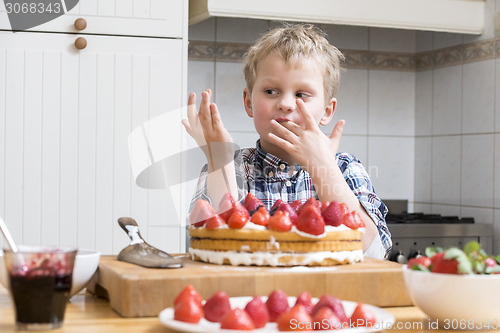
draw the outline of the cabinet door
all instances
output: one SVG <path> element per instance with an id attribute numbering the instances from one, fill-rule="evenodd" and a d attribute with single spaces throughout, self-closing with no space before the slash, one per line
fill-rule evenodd
<path id="1" fill-rule="evenodd" d="M 47 23 L 28 29 L 32 31 L 67 32 L 75 32 L 89 34 L 103 34 L 133 36 L 153 36 L 179 38 L 183 37 L 183 27 L 187 25 L 187 10 L 188 2 L 183 0 L 120 0 L 116 1 L 102 0 L 80 0 L 76 6 L 63 15 Z M 3 1 L 0 1 L 0 30 L 10 30 L 11 27 Z M 74 26 L 75 19 L 82 17 L 87 21 L 87 27 L 79 32 Z"/>
<path id="2" fill-rule="evenodd" d="M 183 48 L 181 40 L 99 36 L 86 36 L 88 44 L 84 50 L 77 50 L 73 45 L 75 36 L 68 34 L 26 33 L 0 32 L 0 140 L 0 189 L 4 190 L 0 198 L 0 213 L 5 219 L 16 241 L 25 244 L 64 244 L 87 248 L 95 248 L 105 253 L 116 253 L 129 243 L 128 236 L 118 227 L 117 218 L 127 215 L 136 219 L 144 236 L 162 240 L 158 247 L 171 251 L 179 251 L 181 227 L 174 206 L 180 207 L 180 190 L 148 190 L 139 188 L 135 183 L 131 172 L 128 148 L 128 136 L 133 129 L 149 119 L 169 111 L 177 113 L 168 131 L 171 145 L 180 145 L 182 141 L 181 109 L 185 82 L 183 78 Z M 172 177 L 180 177 L 180 167 L 172 171 Z M 159 237 L 159 231 L 168 235 Z"/>

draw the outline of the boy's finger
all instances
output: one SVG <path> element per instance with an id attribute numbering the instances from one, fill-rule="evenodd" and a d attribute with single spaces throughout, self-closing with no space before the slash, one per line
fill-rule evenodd
<path id="1" fill-rule="evenodd" d="M 194 123 L 196 120 L 196 94 L 192 92 L 193 93 L 190 93 L 188 98 L 187 115 L 188 119 L 190 123 Z"/>
<path id="2" fill-rule="evenodd" d="M 342 135 L 345 123 L 345 120 L 341 120 L 337 122 L 330 136 L 330 139 L 334 139 L 340 141 L 340 139 Z"/>
<path id="3" fill-rule="evenodd" d="M 210 109 L 210 94 L 209 90 L 207 90 L 202 93 L 202 100 L 200 106 L 200 110 L 198 115 L 201 124 L 204 129 L 207 130 L 212 128 L 212 123 Z"/>
<path id="4" fill-rule="evenodd" d="M 268 133 L 268 140 L 272 143 L 286 151 L 289 152 L 293 150 L 293 144 L 292 144 L 286 140 L 278 136 L 273 133 Z"/>
<path id="5" fill-rule="evenodd" d="M 307 110 L 304 102 L 300 98 L 296 100 L 296 102 L 297 106 L 304 120 L 305 128 L 308 129 L 314 128 L 317 124 L 312 116 Z"/>
<path id="6" fill-rule="evenodd" d="M 271 126 L 273 127 L 274 131 L 274 135 L 284 139 L 288 141 L 288 142 L 292 142 L 297 139 L 297 135 L 292 131 L 286 127 L 283 123 L 279 123 L 274 120 L 271 121 Z"/>
<path id="7" fill-rule="evenodd" d="M 289 121 L 285 121 L 287 122 L 280 122 L 279 125 L 286 128 L 293 133 L 298 136 L 299 136 L 302 130 L 302 128 L 298 125 L 296 123 Z"/>
<path id="8" fill-rule="evenodd" d="M 212 127 L 215 129 L 219 129 L 224 127 L 221 119 L 220 114 L 218 111 L 218 109 L 215 103 L 211 103 L 213 104 L 210 104 L 211 117 L 212 123 Z"/>

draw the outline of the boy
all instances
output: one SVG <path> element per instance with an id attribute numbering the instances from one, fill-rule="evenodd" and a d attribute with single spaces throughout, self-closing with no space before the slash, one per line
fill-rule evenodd
<path id="1" fill-rule="evenodd" d="M 385 219 L 387 208 L 374 192 L 370 179 L 360 162 L 351 154 L 337 152 L 345 121 L 340 119 L 329 137 L 321 132 L 318 125 L 327 125 L 332 119 L 337 103 L 335 96 L 339 85 L 342 55 L 338 49 L 328 43 L 321 31 L 310 25 L 287 25 L 268 32 L 249 50 L 244 61 L 244 72 L 246 87 L 243 92 L 245 110 L 252 119 L 260 138 L 256 148 L 248 148 L 234 151 L 231 136 L 223 125 L 216 105 L 210 102 L 211 90 L 203 91 L 199 114 L 196 113 L 196 98 L 194 93 L 190 94 L 188 104 L 188 119 L 184 119 L 182 123 L 207 156 L 208 164 L 204 167 L 192 203 L 201 197 L 217 205 L 225 193 L 229 191 L 236 200 L 242 200 L 248 192 L 254 193 L 269 209 L 278 198 L 288 203 L 298 199 L 304 202 L 311 196 L 323 201 L 345 202 L 351 210 L 356 210 L 365 222 L 366 228 L 363 238 L 365 256 L 384 258 L 391 249 L 392 243 Z"/>

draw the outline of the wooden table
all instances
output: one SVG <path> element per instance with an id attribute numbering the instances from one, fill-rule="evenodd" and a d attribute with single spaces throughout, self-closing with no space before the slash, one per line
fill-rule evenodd
<path id="1" fill-rule="evenodd" d="M 106 333 L 119 332 L 144 332 L 149 333 L 158 332 L 167 333 L 176 332 L 166 328 L 162 325 L 157 317 L 137 318 L 123 318 L 110 308 L 108 300 L 97 298 L 90 294 L 82 292 L 72 297 L 67 307 L 65 317 L 64 326 L 59 329 L 51 331 L 55 333 L 64 332 Z M 417 307 L 390 307 L 385 309 L 393 314 L 396 318 L 396 322 L 390 332 L 429 332 L 438 333 L 451 331 L 427 328 L 428 319 Z M 4 333 L 11 332 L 20 332 L 15 330 L 14 321 L 14 313 L 10 297 L 6 289 L 0 286 L 0 332 Z M 494 332 L 499 333 L 500 330 L 481 331 L 490 333 Z"/>

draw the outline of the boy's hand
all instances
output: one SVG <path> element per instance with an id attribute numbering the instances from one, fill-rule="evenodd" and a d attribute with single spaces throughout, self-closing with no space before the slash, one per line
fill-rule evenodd
<path id="1" fill-rule="evenodd" d="M 187 115 L 188 119 L 183 119 L 182 122 L 188 133 L 196 142 L 205 154 L 212 170 L 222 167 L 232 160 L 234 155 L 234 147 L 232 137 L 223 125 L 219 112 L 215 103 L 210 103 L 212 91 L 209 88 L 202 93 L 202 99 L 198 114 L 196 111 L 196 95 L 191 93 L 188 100 Z"/>
<path id="2" fill-rule="evenodd" d="M 320 129 L 316 121 L 307 110 L 305 104 L 301 99 L 297 99 L 296 103 L 304 121 L 304 128 L 292 122 L 278 123 L 272 119 L 272 126 L 276 133 L 269 133 L 269 140 L 290 154 L 302 168 L 311 174 L 325 171 L 325 167 L 330 167 L 336 165 L 335 154 L 337 153 L 345 122 L 344 120 L 340 120 L 335 126 L 330 136 L 326 136 Z"/>

